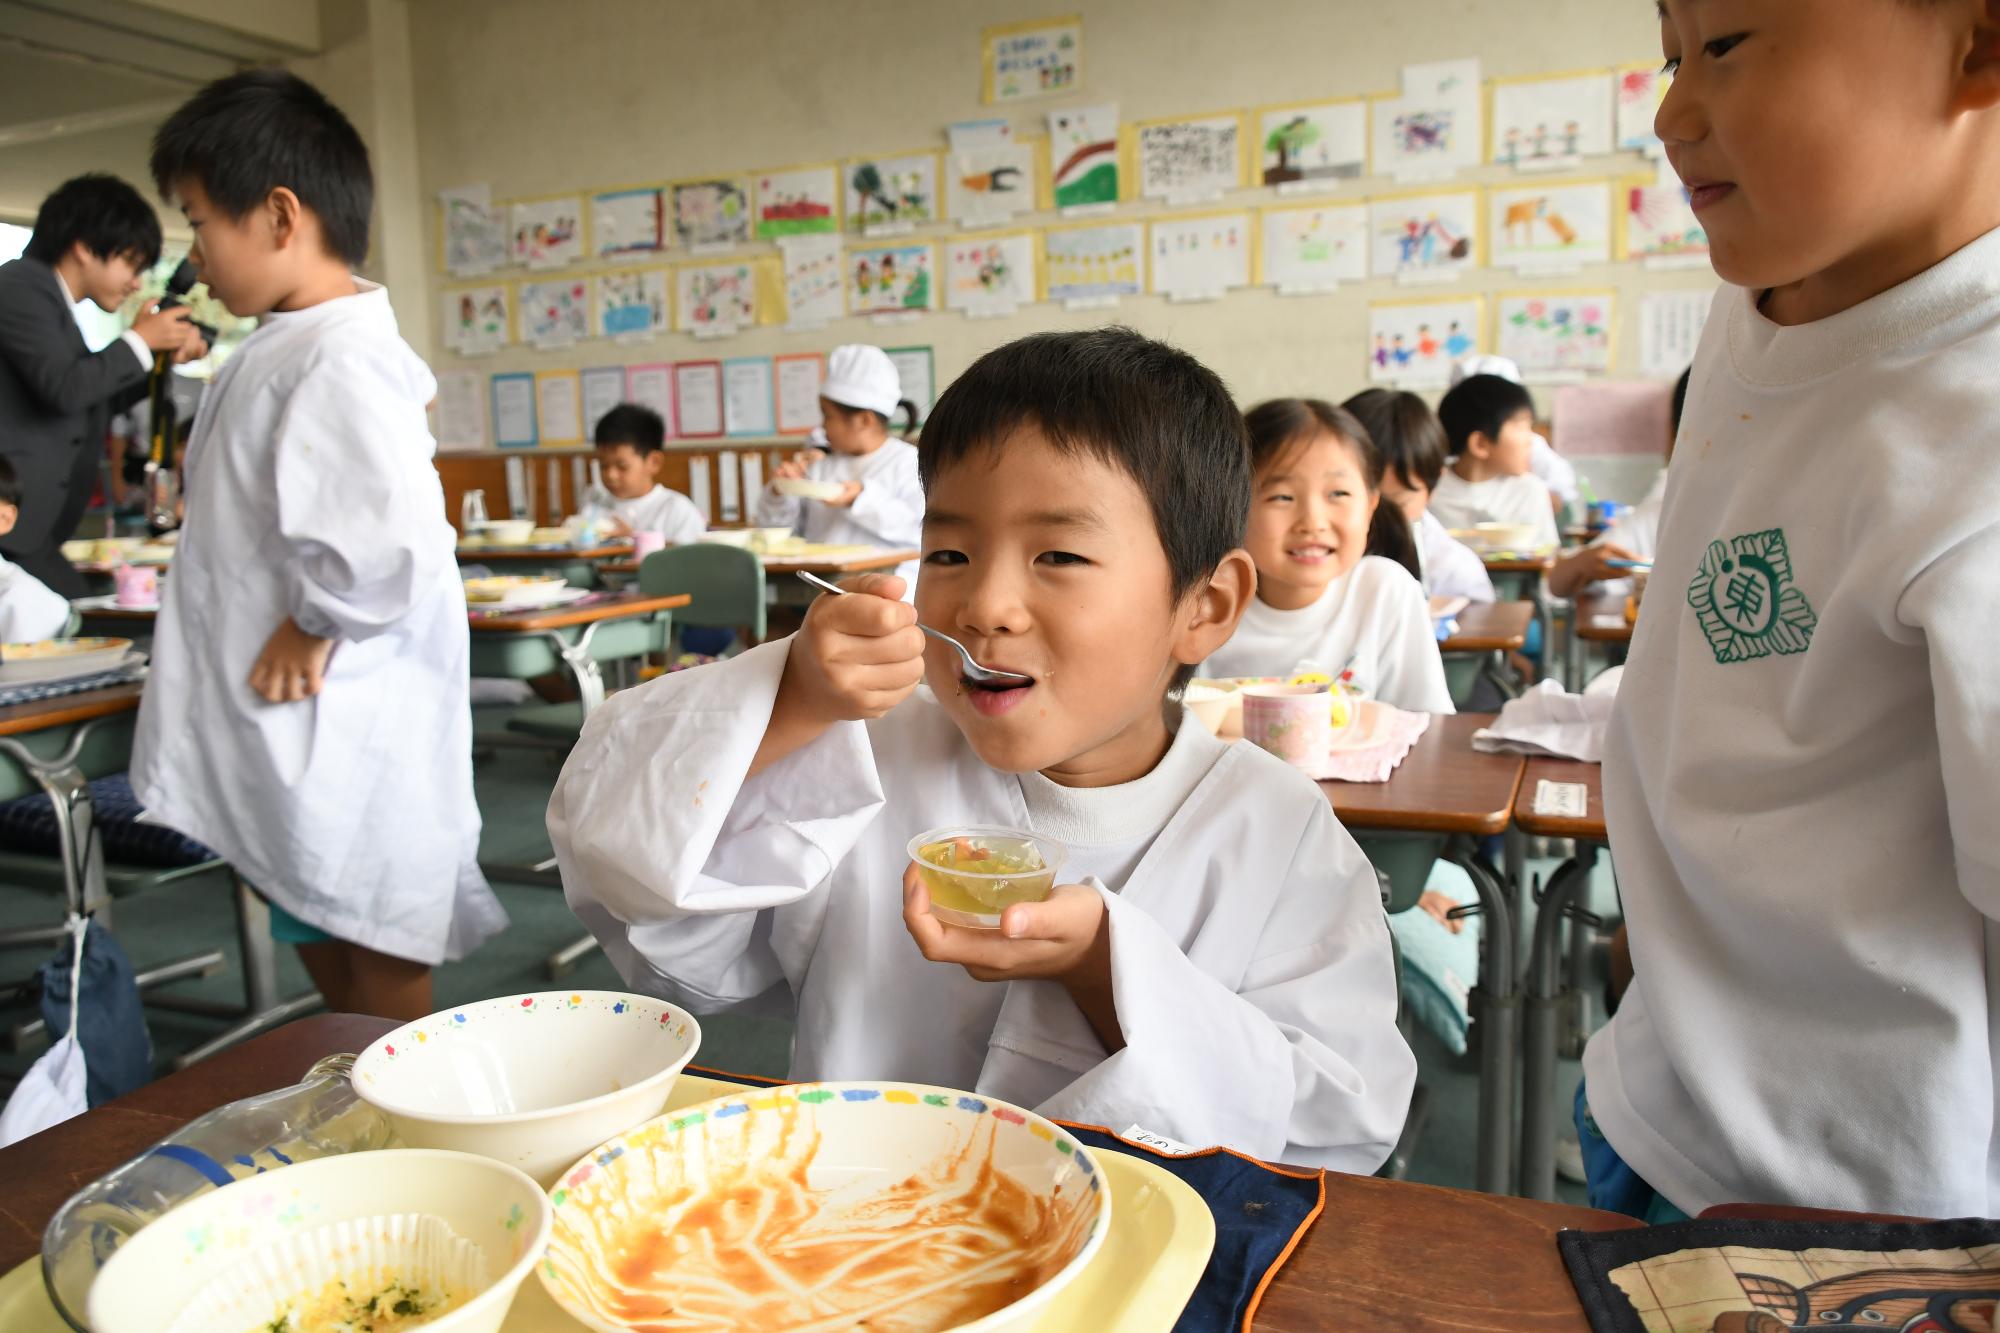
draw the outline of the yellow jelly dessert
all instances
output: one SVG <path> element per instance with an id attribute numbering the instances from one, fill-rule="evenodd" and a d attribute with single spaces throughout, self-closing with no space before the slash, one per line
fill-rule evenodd
<path id="1" fill-rule="evenodd" d="M 919 872 L 928 888 L 933 908 L 967 916 L 996 918 L 1011 903 L 1044 901 L 1053 888 L 1055 868 L 1047 864 L 1034 843 L 1026 838 L 972 834 L 949 837 L 921 844 L 916 854 Z"/>

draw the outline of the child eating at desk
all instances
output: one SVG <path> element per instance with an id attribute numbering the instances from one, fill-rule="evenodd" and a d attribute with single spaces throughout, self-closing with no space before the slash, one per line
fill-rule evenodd
<path id="1" fill-rule="evenodd" d="M 1430 499 L 1443 474 L 1447 459 L 1446 437 L 1441 423 L 1421 397 L 1411 392 L 1377 388 L 1357 394 L 1343 405 L 1363 426 L 1384 458 L 1381 495 L 1403 514 L 1414 530 L 1424 590 L 1432 598 L 1462 596 L 1473 603 L 1491 603 L 1497 599 L 1492 582 L 1478 553 L 1454 538 L 1430 510 Z"/>
<path id="2" fill-rule="evenodd" d="M 367 151 L 350 122 L 309 83 L 277 69 L 232 75 L 201 90 L 157 131 L 150 164 L 163 197 L 177 201 L 196 238 L 191 254 L 202 282 L 233 314 L 263 319 L 215 378 L 185 457 L 187 517 L 157 621 L 152 669 L 138 718 L 130 775 L 147 814 L 214 848 L 271 902 L 274 937 L 293 944 L 330 1008 L 408 1021 L 431 1012 L 430 967 L 462 956 L 506 922 L 477 865 L 480 819 L 472 791 L 468 617 L 424 410 L 437 384 L 400 335 L 385 291 L 351 272 L 365 256 L 373 190 Z"/>
<path id="3" fill-rule="evenodd" d="M 1395 980 L 1375 875 L 1315 784 L 1254 746 L 1223 744 L 1173 702 L 1176 687 L 1231 634 L 1255 579 L 1241 542 L 1251 486 L 1241 418 L 1221 381 L 1189 356 L 1120 328 L 1033 335 L 984 355 L 942 395 L 925 433 L 924 573 L 911 608 L 898 578 L 868 575 L 813 603 L 798 635 L 620 694 L 591 716 L 550 801 L 549 824 L 570 901 L 631 985 L 707 1011 L 769 998 L 796 1008 L 793 1077 L 902 1080 L 967 1087 L 1068 1119 L 1123 1128 L 1134 1123 L 1193 1145 L 1223 1144 L 1262 1157 L 1368 1173 L 1384 1161 L 1403 1123 L 1415 1062 L 1396 1028 Z M 951 823 L 1020 826 L 1067 844 L 1066 880 L 1044 901 L 1007 905 L 997 930 L 966 929 L 935 918 L 907 847 L 914 834 Z M 919 622 L 955 635 L 980 663 L 1026 676 L 1028 684 L 992 689 L 964 680 L 955 654 L 919 633 Z"/>
<path id="4" fill-rule="evenodd" d="M 1299 670 L 1318 670 L 1352 685 L 1369 698 L 1412 711 L 1452 713 L 1452 704 L 1424 592 L 1415 575 L 1417 559 L 1413 533 L 1397 507 L 1380 503 L 1384 461 L 1364 427 L 1346 410 L 1320 400 L 1288 398 L 1259 404 L 1245 415 L 1255 482 L 1246 543 L 1256 566 L 1258 588 L 1232 638 L 1204 664 L 1202 675 L 1213 677 L 1288 676 Z"/>
<path id="5" fill-rule="evenodd" d="M 1593 1203 L 1661 1220 L 1745 1201 L 1939 1218 L 2000 1214 L 2000 820 L 2000 668 L 1993 617 L 2000 600 L 2000 380 L 2000 6 L 1991 1 L 1662 0 L 1660 33 L 1672 78 L 1655 127 L 1707 233 L 1721 288 L 1699 344 L 1645 605 L 1606 742 L 1602 786 L 1636 974 L 1613 1020 L 1588 1043 L 1577 1104 Z"/>
<path id="6" fill-rule="evenodd" d="M 701 542 L 707 531 L 707 519 L 689 498 L 659 482 L 658 475 L 664 457 L 665 423 L 658 413 L 641 405 L 623 402 L 604 414 L 594 430 L 594 443 L 603 484 L 612 497 L 613 536 L 631 536 L 641 532 L 659 533 L 669 546 Z"/>
<path id="7" fill-rule="evenodd" d="M 28 571 L 0 556 L 0 643 L 20 643 L 35 642 L 61 636 L 69 623 L 71 604 Z M 18 519 L 23 489 L 11 461 L 0 456 L 0 538 L 13 531 Z"/>
<path id="8" fill-rule="evenodd" d="M 868 344 L 837 346 L 829 356 L 820 401 L 827 452 L 806 448 L 777 466 L 757 506 L 756 521 L 759 526 L 792 527 L 809 542 L 837 545 L 865 545 L 894 549 L 919 547 L 924 503 L 916 447 L 888 433 L 889 419 L 901 408 L 915 409 L 901 398 L 900 376 L 885 351 Z M 829 492 L 817 499 L 785 494 L 782 482 L 822 483 Z M 918 574 L 915 561 L 897 567 L 907 591 L 913 591 Z"/>
<path id="9" fill-rule="evenodd" d="M 1528 551 L 1554 550 L 1560 538 L 1548 490 L 1529 470 L 1534 433 L 1534 402 L 1525 387 L 1499 375 L 1481 374 L 1467 377 L 1445 395 L 1438 407 L 1452 459 L 1430 496 L 1430 510 L 1447 529 L 1469 529 L 1490 521 L 1532 528 Z"/>

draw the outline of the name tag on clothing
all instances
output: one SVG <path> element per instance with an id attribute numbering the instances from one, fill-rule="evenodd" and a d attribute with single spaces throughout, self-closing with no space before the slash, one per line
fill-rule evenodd
<path id="1" fill-rule="evenodd" d="M 1185 1156 L 1193 1154 L 1198 1150 L 1134 1124 L 1122 1132 L 1120 1137 L 1162 1153 L 1174 1156 Z"/>

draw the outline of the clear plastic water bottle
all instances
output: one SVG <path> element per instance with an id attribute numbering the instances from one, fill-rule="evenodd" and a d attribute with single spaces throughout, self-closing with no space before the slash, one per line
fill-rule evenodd
<path id="1" fill-rule="evenodd" d="M 312 1159 L 391 1146 L 394 1136 L 389 1120 L 356 1096 L 350 1083 L 354 1054 L 335 1054 L 316 1062 L 300 1083 L 234 1102 L 203 1115 L 71 1197 L 50 1221 L 43 1235 L 43 1276 L 54 1307 L 73 1328 L 84 1332 L 89 1289 L 101 1268 L 124 1241 L 179 1204 L 238 1179 Z"/>

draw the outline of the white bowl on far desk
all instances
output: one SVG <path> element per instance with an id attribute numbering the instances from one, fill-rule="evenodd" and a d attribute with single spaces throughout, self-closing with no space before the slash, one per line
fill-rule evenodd
<path id="1" fill-rule="evenodd" d="M 781 495 L 806 499 L 825 501 L 840 498 L 846 487 L 840 482 L 800 478 L 796 479 L 778 479 L 773 484 L 773 488 Z"/>

